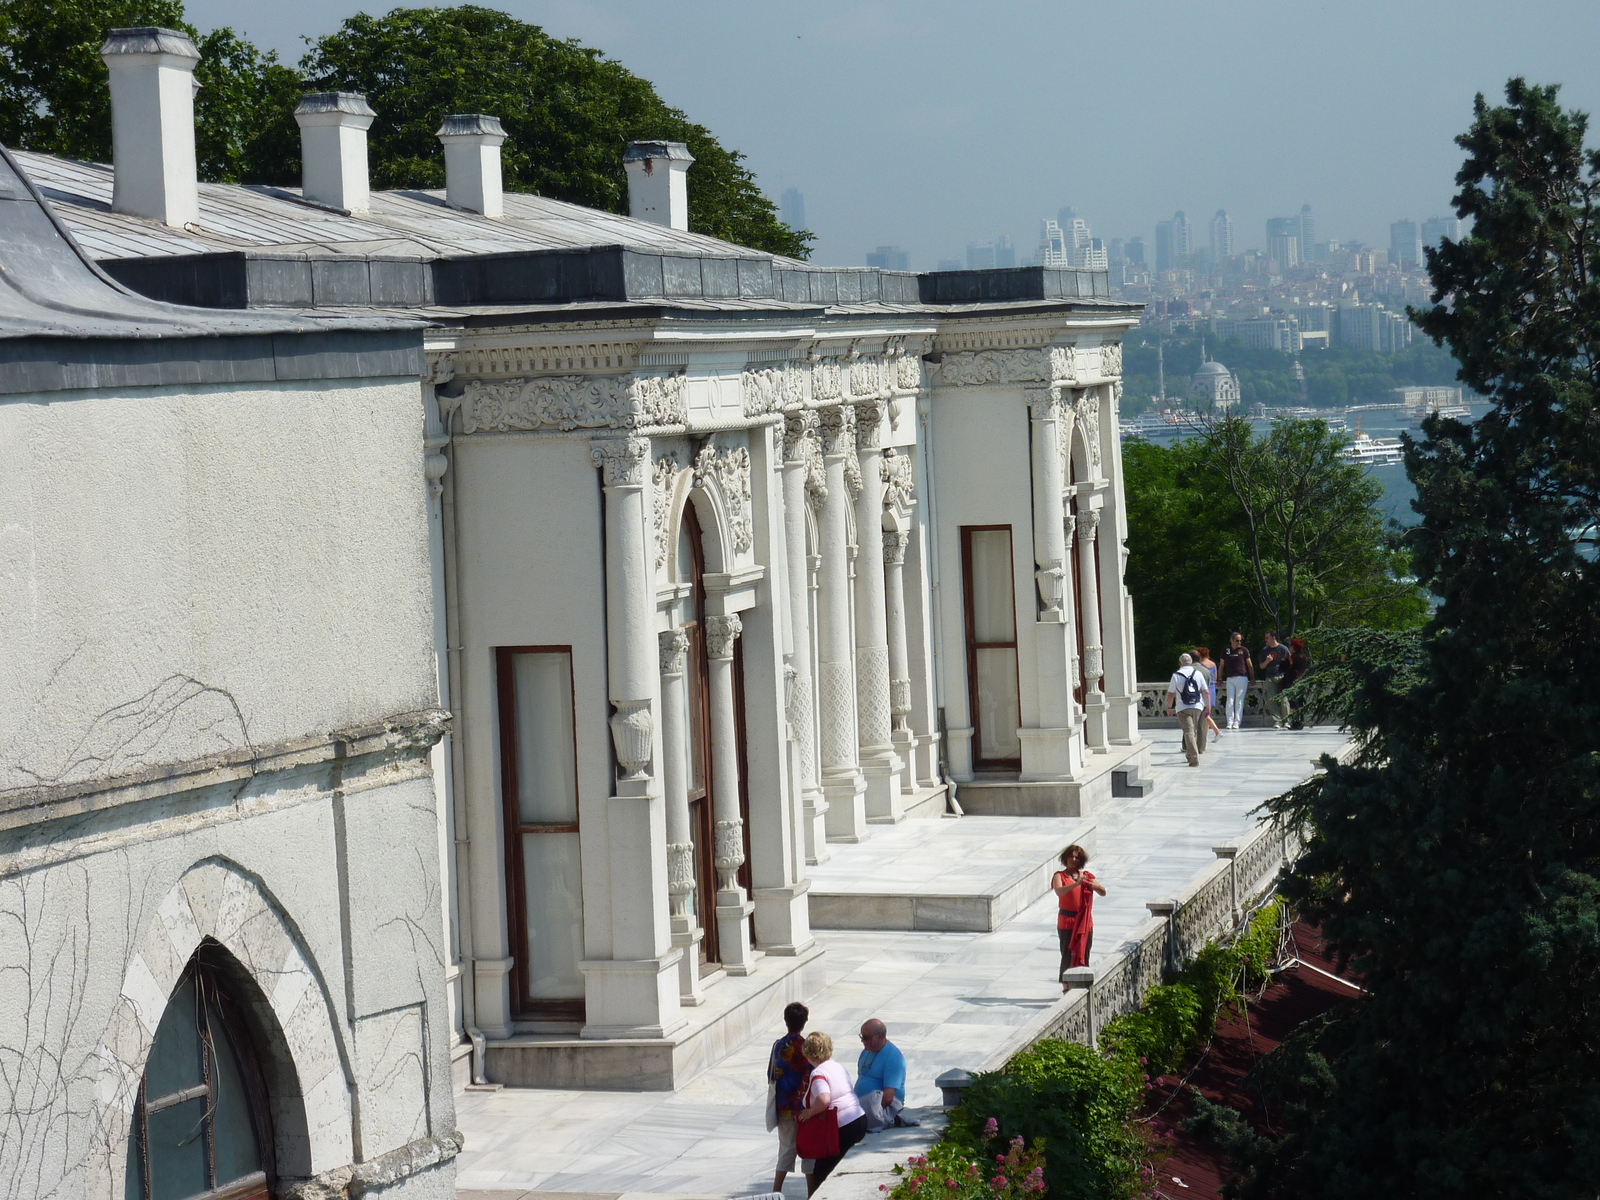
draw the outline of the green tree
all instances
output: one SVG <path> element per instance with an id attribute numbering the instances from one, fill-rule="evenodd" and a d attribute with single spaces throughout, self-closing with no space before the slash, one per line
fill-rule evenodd
<path id="1" fill-rule="evenodd" d="M 1436 304 L 1415 319 L 1458 358 L 1462 381 L 1493 398 L 1496 407 L 1473 426 L 1433 418 L 1407 456 L 1423 522 L 1415 534 L 1417 571 L 1441 599 L 1409 681 L 1390 663 L 1363 671 L 1354 720 L 1371 738 L 1362 762 L 1329 770 L 1276 804 L 1315 832 L 1285 889 L 1357 968 L 1369 992 L 1345 1019 L 1331 1078 L 1308 1102 L 1244 1194 L 1280 1197 L 1384 1195 L 1564 1197 L 1593 1191 L 1600 1161 L 1600 798 L 1600 571 L 1594 548 L 1600 509 L 1600 239 L 1600 155 L 1585 149 L 1586 116 L 1559 107 L 1556 89 L 1512 80 L 1499 107 L 1478 96 L 1472 126 L 1457 142 L 1466 152 L 1454 208 L 1473 222 L 1471 237 L 1429 252 Z"/>
<path id="2" fill-rule="evenodd" d="M 507 190 L 530 192 L 618 213 L 627 211 L 627 184 L 621 157 L 629 140 L 684 141 L 696 160 L 689 173 L 690 229 L 758 249 L 805 258 L 812 235 L 784 226 L 738 152 L 723 147 L 709 131 L 660 99 L 651 84 L 595 50 L 549 36 L 541 29 L 490 9 L 470 5 L 451 8 L 396 9 L 381 18 L 360 13 L 315 43 L 302 65 L 316 89 L 362 91 L 379 115 L 370 132 L 375 187 L 443 187 L 443 155 L 435 134 L 443 115 L 479 111 L 499 117 L 509 136 L 502 155 Z"/>
<path id="3" fill-rule="evenodd" d="M 200 177 L 206 181 L 285 183 L 299 180 L 299 138 L 291 114 L 302 90 L 297 73 L 281 65 L 274 54 L 263 54 L 225 27 L 202 37 L 185 19 L 181 0 L 0 0 L 0 140 L 10 146 L 79 160 L 109 162 L 112 155 L 108 74 L 98 52 L 108 30 L 121 27 L 162 26 L 189 33 L 202 57 L 195 71 L 200 88 L 196 98 L 197 158 Z"/>

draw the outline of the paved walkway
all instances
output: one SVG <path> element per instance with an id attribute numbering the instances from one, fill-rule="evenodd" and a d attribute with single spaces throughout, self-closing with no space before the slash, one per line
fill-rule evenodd
<path id="1" fill-rule="evenodd" d="M 729 1196 L 765 1192 L 771 1185 L 776 1139 L 764 1130 L 765 1064 L 771 1040 L 763 1035 L 675 1094 L 514 1089 L 457 1096 L 458 1119 L 467 1147 L 457 1160 L 459 1189 L 510 1192 L 666 1193 Z M 810 1002 L 813 1029 L 831 1033 L 839 1058 L 853 1068 L 857 1028 L 869 1015 L 883 1018 L 908 1060 L 908 1098 L 913 1107 L 938 1105 L 934 1077 L 952 1067 L 977 1067 L 1012 1028 L 1025 1023 L 1059 997 L 1053 897 L 1046 894 L 994 933 L 836 931 L 817 934 L 826 949 L 827 988 Z M 1109 892 L 1095 904 L 1097 960 L 1146 920 L 1145 900 L 1174 895 L 1215 859 L 1210 847 L 1234 839 L 1251 827 L 1251 809 L 1306 777 L 1316 756 L 1336 750 L 1345 739 L 1332 730 L 1246 730 L 1227 734 L 1194 770 L 1184 766 L 1175 730 L 1149 730 L 1156 787 L 1145 799 L 1114 801 L 1094 815 L 1098 845 L 1093 868 Z M 891 1131 L 868 1139 L 875 1150 L 916 1131 Z M 805 1196 L 803 1178 L 792 1174 L 784 1191 L 794 1198 Z"/>

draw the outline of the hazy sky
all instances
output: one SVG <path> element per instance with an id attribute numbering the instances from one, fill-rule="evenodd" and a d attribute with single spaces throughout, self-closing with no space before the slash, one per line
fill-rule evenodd
<path id="1" fill-rule="evenodd" d="M 1026 260 L 1037 240 L 1040 219 L 1072 204 L 1100 237 L 1153 236 L 1154 223 L 1183 208 L 1204 245 L 1206 223 L 1220 206 L 1233 216 L 1239 248 L 1264 245 L 1264 219 L 1313 205 L 1319 238 L 1360 239 L 1386 248 L 1389 221 L 1446 214 L 1461 153 L 1450 140 L 1467 125 L 1475 91 L 1498 98 L 1508 75 L 1561 84 L 1567 105 L 1600 111 L 1600 4 L 1593 0 L 1352 0 L 1338 4 L 1200 0 L 1110 0 L 1045 3 L 1028 0 L 819 0 L 790 3 L 743 0 L 484 0 L 518 17 L 601 50 L 653 82 L 663 97 L 743 152 L 771 197 L 792 184 L 803 191 L 819 263 L 857 264 L 881 242 L 904 246 L 919 270 L 1004 232 Z M 351 0 L 188 0 L 189 19 L 204 30 L 226 23 L 292 62 L 304 52 L 301 36 L 329 33 L 349 14 L 390 8 Z"/>

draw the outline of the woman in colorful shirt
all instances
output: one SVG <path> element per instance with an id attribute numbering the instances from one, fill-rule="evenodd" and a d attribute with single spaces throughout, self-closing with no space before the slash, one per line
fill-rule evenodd
<path id="1" fill-rule="evenodd" d="M 804 1054 L 802 1032 L 810 1016 L 806 1005 L 795 1002 L 786 1006 L 783 1015 L 788 1032 L 774 1043 L 769 1059 L 768 1078 L 774 1089 L 775 1126 L 779 1137 L 779 1150 L 773 1192 L 781 1193 L 786 1174 L 796 1169 L 798 1116 L 805 1107 L 805 1095 L 813 1067 Z"/>
<path id="2" fill-rule="evenodd" d="M 1061 956 L 1060 976 L 1064 993 L 1068 990 L 1064 977 L 1069 968 L 1086 966 L 1092 946 L 1093 928 L 1092 903 L 1095 895 L 1105 896 L 1107 890 L 1096 881 L 1094 874 L 1085 870 L 1089 857 L 1082 846 L 1073 843 L 1059 855 L 1063 868 L 1052 876 L 1051 887 L 1058 900 L 1058 934 Z"/>

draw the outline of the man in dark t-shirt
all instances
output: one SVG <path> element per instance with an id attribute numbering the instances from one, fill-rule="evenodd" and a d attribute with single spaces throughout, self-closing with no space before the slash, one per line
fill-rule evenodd
<path id="1" fill-rule="evenodd" d="M 1287 704 L 1280 696 L 1284 683 L 1283 677 L 1290 658 L 1290 650 L 1279 642 L 1276 631 L 1268 631 L 1265 637 L 1265 646 L 1261 654 L 1260 667 L 1264 690 L 1263 700 L 1265 708 L 1277 728 L 1285 728 L 1289 716 Z"/>
<path id="2" fill-rule="evenodd" d="M 1227 729 L 1234 730 L 1240 729 L 1248 689 L 1255 676 L 1254 663 L 1247 649 L 1243 645 L 1242 633 L 1235 632 L 1231 634 L 1228 648 L 1222 653 L 1220 667 L 1225 689 L 1225 706 Z"/>

